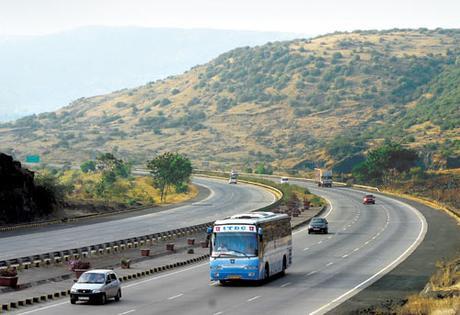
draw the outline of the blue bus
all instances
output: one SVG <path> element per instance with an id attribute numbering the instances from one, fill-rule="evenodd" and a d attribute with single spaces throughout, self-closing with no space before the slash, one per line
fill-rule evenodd
<path id="1" fill-rule="evenodd" d="M 292 233 L 289 215 L 269 212 L 251 212 L 253 213 L 235 215 L 223 220 L 219 220 L 214 223 L 213 227 L 208 230 L 211 236 L 210 277 L 212 281 L 218 281 L 223 284 L 233 280 L 266 280 L 271 276 L 278 273 L 283 273 L 292 264 Z"/>

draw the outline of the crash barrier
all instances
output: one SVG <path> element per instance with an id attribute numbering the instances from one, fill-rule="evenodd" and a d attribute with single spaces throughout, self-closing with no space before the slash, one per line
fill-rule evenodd
<path id="1" fill-rule="evenodd" d="M 76 248 L 32 255 L 0 261 L 0 269 L 5 269 L 9 267 L 14 267 L 18 269 L 26 269 L 58 264 L 64 263 L 73 259 L 79 259 L 94 256 L 106 255 L 122 251 L 131 248 L 137 248 L 143 246 L 153 245 L 157 242 L 171 240 L 197 233 L 206 231 L 207 227 L 212 226 L 213 222 L 206 223 L 167 231 L 119 240 L 87 246 Z"/>
<path id="2" fill-rule="evenodd" d="M 209 258 L 209 253 L 204 255 L 171 264 L 168 264 L 153 268 L 141 271 L 134 272 L 130 274 L 119 277 L 119 281 L 123 283 L 124 282 L 137 279 L 155 274 L 160 272 L 187 265 L 194 264 Z M 70 290 L 63 291 L 58 291 L 47 294 L 43 294 L 36 296 L 2 304 L 1 307 L 0 312 L 6 312 L 14 310 L 24 306 L 28 306 L 50 300 L 66 297 L 70 295 Z"/>
<path id="3" fill-rule="evenodd" d="M 79 259 L 93 256 L 97 256 L 109 254 L 113 252 L 118 252 L 130 248 L 136 248 L 141 246 L 154 244 L 156 242 L 170 240 L 196 233 L 203 232 L 215 222 L 213 221 L 201 224 L 163 232 L 151 234 L 98 244 L 76 248 L 31 255 L 4 260 L 0 260 L 0 269 L 5 269 L 9 267 L 14 267 L 18 269 L 38 268 L 38 267 L 64 263 L 72 259 Z M 269 190 L 275 195 L 277 200 L 273 203 L 267 206 L 256 209 L 251 211 L 266 211 L 279 206 L 283 193 L 279 190 L 270 186 L 258 183 L 247 181 L 243 181 L 246 183 L 259 186 Z"/>

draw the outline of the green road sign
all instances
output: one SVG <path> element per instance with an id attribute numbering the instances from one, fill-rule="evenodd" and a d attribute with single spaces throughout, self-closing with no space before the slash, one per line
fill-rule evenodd
<path id="1" fill-rule="evenodd" d="M 38 155 L 30 155 L 26 156 L 26 163 L 40 163 L 40 156 Z"/>

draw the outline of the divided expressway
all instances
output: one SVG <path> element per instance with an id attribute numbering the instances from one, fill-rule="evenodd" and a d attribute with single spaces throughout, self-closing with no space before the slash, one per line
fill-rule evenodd
<path id="1" fill-rule="evenodd" d="M 294 260 L 285 277 L 277 277 L 262 286 L 243 284 L 224 286 L 209 281 L 209 266 L 204 263 L 180 269 L 123 285 L 123 299 L 119 303 L 111 302 L 104 306 L 86 305 L 72 305 L 66 300 L 31 307 L 18 313 L 25 314 L 186 314 L 319 314 L 325 313 L 376 281 L 411 254 L 423 240 L 427 227 L 424 217 L 414 208 L 400 201 L 377 194 L 377 204 L 364 206 L 361 202 L 364 193 L 348 188 L 318 188 L 308 182 L 293 182 L 307 187 L 313 192 L 326 198 L 332 206 L 323 214 L 329 221 L 329 235 L 308 235 L 305 228 L 293 232 Z M 188 211 L 173 210 L 157 215 L 154 220 L 164 229 L 172 228 L 171 224 L 188 225 L 207 221 L 211 218 L 223 217 L 231 212 L 239 212 L 266 205 L 273 199 L 272 194 L 251 186 L 221 184 L 217 181 L 196 179 L 197 183 L 209 186 L 214 193 L 196 209 L 191 207 L 189 217 L 183 217 Z M 119 234 L 123 224 L 116 227 L 108 225 L 110 230 L 98 233 L 111 233 L 118 238 L 129 235 Z M 126 222 L 132 230 L 137 223 L 142 227 L 144 220 L 136 220 L 135 216 Z M 137 227 L 133 230 L 137 234 L 143 234 Z M 78 240 L 78 236 L 72 234 L 69 238 Z M 241 190 L 249 190 L 248 196 Z M 3 257 L 3 243 L 0 243 Z M 231 187 L 229 191 L 222 186 Z M 10 254 L 16 249 L 10 248 Z"/>

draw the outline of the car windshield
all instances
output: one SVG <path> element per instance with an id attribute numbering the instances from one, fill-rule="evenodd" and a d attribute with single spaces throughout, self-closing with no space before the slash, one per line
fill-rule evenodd
<path id="1" fill-rule="evenodd" d="M 257 255 L 257 235 L 254 233 L 239 233 L 231 232 L 227 233 L 223 232 L 224 233 L 216 233 L 214 237 L 212 257 L 216 257 L 241 256 L 246 256 L 248 257 Z"/>
<path id="2" fill-rule="evenodd" d="M 78 281 L 78 283 L 95 283 L 100 284 L 105 283 L 105 274 L 99 273 L 85 273 L 81 275 Z"/>

